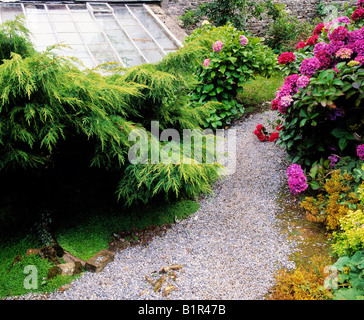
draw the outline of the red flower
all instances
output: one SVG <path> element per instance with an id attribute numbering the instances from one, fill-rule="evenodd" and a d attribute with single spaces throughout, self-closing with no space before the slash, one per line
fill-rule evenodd
<path id="1" fill-rule="evenodd" d="M 324 27 L 324 23 L 319 23 L 315 28 L 313 34 L 314 35 L 319 35 L 321 34 Z"/>
<path id="2" fill-rule="evenodd" d="M 279 132 L 273 132 L 268 139 L 269 142 L 273 142 L 279 139 Z"/>
<path id="3" fill-rule="evenodd" d="M 258 134 L 258 139 L 262 142 L 266 141 L 267 140 L 267 136 L 262 133 L 259 135 Z"/>
<path id="4" fill-rule="evenodd" d="M 254 132 L 255 135 L 258 136 L 263 133 L 261 131 L 256 129 Z"/>
<path id="5" fill-rule="evenodd" d="M 301 41 L 297 44 L 296 49 L 298 50 L 302 48 L 302 49 L 306 47 L 306 42 L 305 41 Z"/>
<path id="6" fill-rule="evenodd" d="M 263 125 L 262 124 L 258 124 L 256 127 L 257 130 L 261 131 L 263 129 Z"/>
<path id="7" fill-rule="evenodd" d="M 312 36 L 308 39 L 306 41 L 306 46 L 316 45 L 314 44 L 316 44 L 318 39 L 318 35 L 314 35 Z"/>
<path id="8" fill-rule="evenodd" d="M 351 19 L 354 21 L 358 19 L 364 18 L 364 9 L 360 8 L 362 9 L 356 9 L 351 16 Z"/>
<path id="9" fill-rule="evenodd" d="M 287 64 L 287 63 L 295 61 L 296 58 L 293 52 L 283 52 L 278 58 L 278 63 L 281 64 Z"/>
<path id="10" fill-rule="evenodd" d="M 274 99 L 271 104 L 271 109 L 275 111 L 276 110 L 278 110 L 278 108 L 280 104 L 280 103 L 279 99 Z"/>
<path id="11" fill-rule="evenodd" d="M 285 127 L 281 125 L 283 124 L 279 124 L 276 129 L 278 131 L 285 129 L 283 128 Z"/>

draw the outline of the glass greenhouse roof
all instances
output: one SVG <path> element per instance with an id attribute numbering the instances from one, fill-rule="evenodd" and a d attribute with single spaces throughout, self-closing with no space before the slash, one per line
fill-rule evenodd
<path id="1" fill-rule="evenodd" d="M 169 52 L 175 51 L 182 45 L 165 26 L 146 4 L 121 4 L 101 2 L 73 3 L 46 3 L 38 2 L 34 3 L 18 2 L 2 2 L 0 6 L 0 23 L 14 19 L 15 15 L 23 14 L 26 20 L 26 24 L 32 35 L 32 40 L 37 50 L 42 51 L 48 46 L 60 43 L 67 45 L 72 48 L 64 47 L 59 47 L 60 54 L 78 58 L 89 68 L 94 67 L 99 64 L 109 62 L 118 62 L 127 67 L 147 63 L 153 63 L 159 61 Z"/>

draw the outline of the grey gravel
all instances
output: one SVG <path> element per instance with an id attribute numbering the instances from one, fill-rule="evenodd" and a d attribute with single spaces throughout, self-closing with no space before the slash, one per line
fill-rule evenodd
<path id="1" fill-rule="evenodd" d="M 274 119 L 272 111 L 251 116 L 236 123 L 232 128 L 237 130 L 237 171 L 217 183 L 214 188 L 214 195 L 203 198 L 200 202 L 200 209 L 188 218 L 174 225 L 164 234 L 153 239 L 147 247 L 140 246 L 130 247 L 116 254 L 114 262 L 108 264 L 100 274 L 86 273 L 74 282 L 71 288 L 63 292 L 55 292 L 48 295 L 47 299 L 69 299 L 73 300 L 88 299 L 167 299 L 228 300 L 237 299 L 262 300 L 273 284 L 275 271 L 283 267 L 290 269 L 295 267 L 294 262 L 289 260 L 289 256 L 295 249 L 295 243 L 287 240 L 277 225 L 276 214 L 279 210 L 277 203 L 278 191 L 286 181 L 285 173 L 286 167 L 286 154 L 279 146 L 269 142 L 261 143 L 253 133 L 258 123 L 267 124 L 267 118 Z M 179 264 L 184 266 L 177 273 L 176 281 L 169 281 L 178 288 L 166 297 L 162 297 L 162 291 L 156 293 L 145 279 L 145 275 L 155 275 L 163 266 Z M 20 299 L 40 299 L 38 295 L 28 294 Z"/>

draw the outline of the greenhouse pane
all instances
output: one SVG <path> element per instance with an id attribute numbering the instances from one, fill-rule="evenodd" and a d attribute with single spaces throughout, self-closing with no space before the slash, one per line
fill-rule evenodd
<path id="1" fill-rule="evenodd" d="M 150 62 L 156 62 L 162 59 L 165 54 L 176 50 L 178 46 L 174 40 L 155 19 L 143 5 L 133 5 L 128 7 L 124 4 L 118 3 L 109 4 L 105 2 L 69 3 L 33 3 L 0 3 L 0 21 L 12 20 L 15 16 L 23 13 L 23 7 L 28 28 L 33 33 L 32 40 L 37 50 L 45 50 L 49 46 L 61 43 L 72 48 L 61 47 L 53 50 L 54 52 L 81 59 L 87 67 L 93 67 L 98 63 L 123 61 L 124 66 L 132 66 Z"/>
<path id="2" fill-rule="evenodd" d="M 4 22 L 8 20 L 13 20 L 15 17 L 16 16 L 20 14 L 23 14 L 22 8 L 20 4 L 1 4 L 0 8 L 1 10 L 1 18 L 2 22 Z"/>
<path id="3" fill-rule="evenodd" d="M 51 20 L 54 22 L 65 22 L 72 23 L 72 18 L 68 12 L 67 11 L 64 13 L 56 13 L 56 14 L 49 11 Z"/>
<path id="4" fill-rule="evenodd" d="M 52 26 L 49 22 L 31 22 L 33 23 L 29 23 L 29 28 L 30 28 L 32 33 L 34 34 L 53 33 L 54 31 L 53 27 Z"/>
<path id="5" fill-rule="evenodd" d="M 99 44 L 106 43 L 107 41 L 103 33 L 99 32 L 100 33 L 82 33 L 82 35 L 86 43 L 91 44 L 96 43 L 94 44 Z"/>
<path id="6" fill-rule="evenodd" d="M 73 45 L 76 44 L 82 44 L 83 42 L 83 40 L 81 36 L 77 33 L 58 33 L 58 36 L 59 40 L 65 44 Z"/>
<path id="7" fill-rule="evenodd" d="M 177 50 L 178 46 L 168 33 L 156 20 L 148 11 L 144 6 L 140 6 L 128 5 L 128 6 L 133 13 L 138 19 L 141 23 L 148 31 L 161 47 L 165 50 Z"/>
<path id="8" fill-rule="evenodd" d="M 41 47 L 53 45 L 58 43 L 58 40 L 54 33 L 49 33 L 47 34 L 33 34 L 34 42 L 36 47 Z"/>
<path id="9" fill-rule="evenodd" d="M 58 14 L 63 11 L 66 11 L 67 13 L 67 9 L 65 4 L 47 4 L 47 8 L 48 8 L 50 14 Z"/>
<path id="10" fill-rule="evenodd" d="M 68 22 L 53 22 L 53 24 L 57 33 L 63 32 L 68 33 L 76 33 L 77 31 L 76 27 L 72 21 L 72 23 Z"/>

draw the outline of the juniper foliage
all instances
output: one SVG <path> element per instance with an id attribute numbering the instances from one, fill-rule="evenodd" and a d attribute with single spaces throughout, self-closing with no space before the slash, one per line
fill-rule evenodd
<path id="1" fill-rule="evenodd" d="M 199 62 L 202 47 L 189 47 L 168 56 L 158 64 L 147 64 L 127 69 L 119 67 L 112 70 L 107 74 L 99 69 L 81 71 L 73 59 L 57 56 L 54 52 L 54 46 L 41 53 L 36 51 L 29 40 L 29 33 L 20 18 L 0 26 L 0 40 L 2 59 L 0 67 L 0 185 L 1 198 L 0 209 L 14 207 L 21 203 L 28 208 L 34 206 L 39 212 L 39 206 L 54 207 L 67 203 L 76 211 L 75 201 L 83 194 L 86 202 L 93 203 L 94 198 L 106 192 L 115 202 L 118 194 L 121 204 L 134 205 L 142 199 L 152 200 L 161 196 L 166 199 L 193 195 L 210 190 L 209 184 L 217 177 L 217 166 L 206 167 L 201 163 L 192 164 L 188 169 L 182 166 L 146 163 L 138 167 L 129 163 L 127 158 L 132 142 L 128 140 L 130 132 L 137 128 L 149 131 L 150 120 L 159 120 L 161 129 L 171 127 L 181 131 L 186 128 L 199 129 L 204 116 L 209 112 L 209 105 L 192 108 L 187 97 L 197 81 L 190 71 L 193 64 Z"/>

